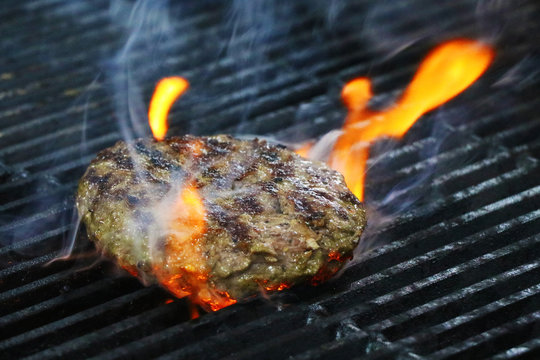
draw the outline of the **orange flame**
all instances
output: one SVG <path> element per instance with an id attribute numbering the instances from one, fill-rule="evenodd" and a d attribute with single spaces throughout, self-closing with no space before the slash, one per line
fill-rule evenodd
<path id="1" fill-rule="evenodd" d="M 359 199 L 363 201 L 365 168 L 369 153 L 369 145 L 379 138 L 386 136 L 398 138 L 402 137 L 408 130 L 422 115 L 448 101 L 466 89 L 483 74 L 493 60 L 495 53 L 491 47 L 476 41 L 464 39 L 459 39 L 444 43 L 436 48 L 427 56 L 418 69 L 412 81 L 394 106 L 384 111 L 375 112 L 368 109 L 367 104 L 372 95 L 370 79 L 358 78 L 346 84 L 342 92 L 342 98 L 349 111 L 342 133 L 335 144 L 329 158 L 329 166 L 342 173 L 349 188 Z"/>
<path id="2" fill-rule="evenodd" d="M 203 201 L 194 184 L 189 184 L 181 190 L 173 209 L 175 217 L 170 226 L 170 234 L 167 243 L 165 265 L 157 266 L 155 270 L 163 285 L 178 297 L 189 296 L 192 301 L 214 311 L 237 302 L 225 292 L 218 291 L 208 281 L 210 271 L 207 267 L 207 263 L 204 257 L 202 241 L 207 229 L 206 222 L 206 211 Z"/>
<path id="3" fill-rule="evenodd" d="M 178 97 L 186 91 L 189 85 L 188 81 L 180 77 L 169 77 L 161 80 L 157 85 L 151 100 L 148 114 L 149 124 L 155 139 L 160 141 L 163 140 L 168 129 L 167 117 L 171 107 Z"/>
<path id="4" fill-rule="evenodd" d="M 182 215 L 176 219 L 175 226 L 176 232 L 180 231 L 191 239 L 200 237 L 206 231 L 206 223 L 205 219 L 206 215 L 206 210 L 202 200 L 196 188 L 193 184 L 191 184 L 184 187 L 180 192 L 178 201 L 176 204 L 177 208 L 175 212 Z"/>
<path id="5" fill-rule="evenodd" d="M 307 158 L 309 155 L 309 153 L 314 144 L 314 142 L 313 141 L 309 141 L 305 143 L 300 145 L 299 147 L 295 149 L 295 153 L 296 153 L 301 156 Z"/>

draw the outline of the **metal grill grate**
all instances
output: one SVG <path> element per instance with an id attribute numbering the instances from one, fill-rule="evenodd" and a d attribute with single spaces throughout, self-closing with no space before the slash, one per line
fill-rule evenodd
<path id="1" fill-rule="evenodd" d="M 247 133 L 299 140 L 337 128 L 345 117 L 338 95 L 344 82 L 356 76 L 371 74 L 377 94 L 374 105 L 390 102 L 408 82 L 421 58 L 437 43 L 456 36 L 491 38 L 499 52 L 495 64 L 473 87 L 438 111 L 425 115 L 401 141 L 381 141 L 371 150 L 366 202 L 377 208 L 377 220 L 392 219 L 372 226 L 370 240 L 379 245 L 334 281 L 315 288 L 298 288 L 273 296 L 272 303 L 258 298 L 191 321 L 185 300 L 167 301 L 171 295 L 156 287 L 143 287 L 138 281 L 117 272 L 111 263 L 95 264 L 96 256 L 83 256 L 93 248 L 80 233 L 74 258 L 46 265 L 57 256 L 71 228 L 72 198 L 78 179 L 96 152 L 122 138 L 117 119 L 126 111 L 126 103 L 111 95 L 130 81 L 125 69 L 114 62 L 127 38 L 123 12 L 131 3 L 95 0 L 92 5 L 56 0 L 10 2 L 1 6 L 0 145 L 0 356 L 51 359 L 57 357 L 140 358 L 335 358 L 364 356 L 368 358 L 514 358 L 539 356 L 540 310 L 540 122 L 537 93 L 539 83 L 538 18 L 540 7 L 534 0 L 487 6 L 474 1 L 408 2 L 284 2 L 256 13 L 255 21 L 244 23 L 237 18 L 240 2 L 203 1 L 170 5 L 172 37 L 163 39 L 153 28 L 138 35 L 129 51 L 129 75 L 141 80 L 141 97 L 148 100 L 155 80 L 175 73 L 189 78 L 193 88 L 173 110 L 171 134 Z M 272 31 L 250 31 L 252 26 L 270 21 Z M 405 47 L 388 57 L 392 43 Z M 148 56 L 148 42 L 162 59 Z"/>

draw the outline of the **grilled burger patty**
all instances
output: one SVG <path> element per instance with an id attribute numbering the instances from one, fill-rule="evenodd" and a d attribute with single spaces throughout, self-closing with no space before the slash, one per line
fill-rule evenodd
<path id="1" fill-rule="evenodd" d="M 89 236 L 104 253 L 113 258 L 123 267 L 148 283 L 159 282 L 179 297 L 189 295 L 196 302 L 210 309 L 217 309 L 264 289 L 277 290 L 305 281 L 320 282 L 333 275 L 352 254 L 366 223 L 365 211 L 361 203 L 348 189 L 342 176 L 322 163 L 304 159 L 282 146 L 275 146 L 260 140 L 238 140 L 226 135 L 205 137 L 184 136 L 158 141 L 140 138 L 129 145 L 121 141 L 97 155 L 80 181 L 77 196 L 77 208 Z"/>

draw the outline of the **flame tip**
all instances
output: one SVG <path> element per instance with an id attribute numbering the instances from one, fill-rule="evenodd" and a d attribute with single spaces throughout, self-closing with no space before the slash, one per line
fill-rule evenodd
<path id="1" fill-rule="evenodd" d="M 168 129 L 167 118 L 169 111 L 176 99 L 184 93 L 189 86 L 189 82 L 184 78 L 176 76 L 162 78 L 157 84 L 150 103 L 148 114 L 149 124 L 154 137 L 157 141 L 161 141 L 164 139 Z"/>

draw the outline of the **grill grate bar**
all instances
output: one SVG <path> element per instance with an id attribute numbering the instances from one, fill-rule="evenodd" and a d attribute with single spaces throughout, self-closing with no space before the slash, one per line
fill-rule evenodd
<path id="1" fill-rule="evenodd" d="M 42 297 L 47 296 L 46 290 L 56 294 L 62 288 L 63 284 L 72 279 L 73 273 L 73 269 L 68 269 L 45 277 L 0 294 L 0 301 L 6 304 L 12 304 L 12 306 L 22 306 L 27 305 L 24 303 L 34 302 L 42 300 Z M 76 281 L 86 281 L 89 279 L 97 280 L 100 275 L 94 272 L 92 273 L 86 273 L 81 277 L 76 279 Z M 69 282 L 74 285 L 75 280 Z M 6 311 L 8 310 L 6 305 Z"/>
<path id="2" fill-rule="evenodd" d="M 54 132 L 45 134 L 28 139 L 12 145 L 7 146 L 0 150 L 0 156 L 12 159 L 14 162 L 23 160 L 29 151 L 33 149 L 47 150 L 51 143 L 65 141 L 68 139 L 74 139 L 83 140 L 82 136 L 83 132 L 87 126 L 86 122 L 82 124 L 70 125 L 65 127 L 61 126 L 56 127 Z M 89 109 L 106 104 L 90 103 L 86 107 L 73 108 L 69 110 L 62 109 L 60 112 L 53 116 L 42 117 L 38 117 L 30 121 L 34 126 L 42 124 L 49 121 L 52 123 L 56 122 L 63 117 L 73 118 L 75 115 L 84 116 Z M 96 126 L 98 134 L 110 130 L 106 125 L 106 122 L 110 122 L 110 113 L 113 111 L 103 106 L 100 110 L 92 114 L 96 119 L 92 121 L 92 126 Z M 49 128 L 55 128 L 54 124 L 51 124 Z"/>
<path id="3" fill-rule="evenodd" d="M 540 339 L 535 339 L 528 341 L 518 345 L 518 346 L 514 347 L 496 355 L 492 357 L 495 360 L 514 359 L 524 355 L 534 356 L 538 354 L 540 347 Z"/>
<path id="4" fill-rule="evenodd" d="M 126 310 L 127 305 L 133 306 L 133 302 L 143 307 L 150 307 L 156 300 L 158 293 L 155 288 L 150 288 L 141 289 L 98 305 L 78 313 L 59 320 L 34 329 L 28 333 L 24 333 L 0 342 L 0 349 L 4 351 L 8 350 L 29 353 L 34 349 L 25 349 L 25 344 L 31 341 L 35 343 L 41 340 L 46 342 L 47 346 L 53 345 L 56 342 L 51 339 L 42 339 L 52 333 L 57 333 L 56 341 L 59 341 L 59 332 L 62 331 L 62 336 L 68 338 L 78 335 L 75 333 L 70 333 L 69 330 L 78 324 L 86 323 L 86 325 L 94 318 L 100 316 L 104 323 L 111 323 L 120 318 Z M 164 300 L 159 296 L 160 302 Z"/>
<path id="5" fill-rule="evenodd" d="M 24 197 L 20 197 L 16 200 L 0 205 L 0 211 L 4 211 L 9 210 L 16 208 L 23 208 L 28 205 L 49 198 L 61 198 L 72 195 L 74 189 L 76 188 L 78 181 L 74 181 L 66 183 L 57 186 L 49 191 L 41 193 L 34 193 L 28 196 Z M 2 249 L 0 249 L 1 254 Z"/>
<path id="6" fill-rule="evenodd" d="M 76 26 L 80 36 L 77 40 L 90 46 L 83 55 L 87 56 L 100 54 L 95 52 L 94 47 L 109 48 L 114 45 L 118 37 L 122 33 L 120 25 L 111 23 L 107 10 L 105 9 L 99 13 L 88 16 L 80 16 L 86 21 L 76 21 L 74 16 L 68 17 L 66 21 L 58 21 L 51 25 L 44 26 L 41 35 L 55 47 L 59 48 L 55 64 L 65 67 L 78 58 L 77 56 L 69 56 L 70 52 L 65 46 L 71 44 L 74 40 L 71 33 L 66 32 L 64 28 Z M 207 13 L 191 16 L 187 16 L 174 25 L 173 31 L 178 33 L 187 30 L 191 27 L 198 27 L 207 24 L 219 24 L 219 18 L 216 13 Z M 41 50 L 38 43 L 33 47 L 17 48 L 10 56 L 18 59 L 17 63 L 18 67 L 12 69 L 20 71 L 22 67 L 34 65 L 31 60 L 33 56 L 39 55 Z M 17 27 L 13 29 L 13 34 L 6 33 L 6 40 L 10 34 L 9 42 L 23 42 L 33 35 L 18 29 L 27 26 L 23 22 Z M 142 35 L 141 40 L 150 41 L 156 41 L 160 32 L 153 29 Z M 39 19 L 28 19 L 34 24 Z M 178 40 L 174 42 L 169 42 L 164 45 L 176 44 Z M 97 11 L 95 5 L 90 11 Z M 103 42 L 103 37 L 110 41 Z M 221 9 L 218 7 L 213 8 L 217 11 Z M 53 13 L 47 16 L 57 16 Z M 197 34 L 191 34 L 193 38 Z"/>
<path id="7" fill-rule="evenodd" d="M 414 332 L 415 328 L 409 328 L 406 326 L 418 326 L 424 318 L 438 311 L 442 311 L 451 304 L 458 304 L 463 302 L 464 298 L 476 296 L 480 293 L 485 291 L 500 284 L 515 280 L 521 277 L 530 276 L 536 272 L 540 266 L 539 260 L 519 266 L 499 274 L 458 290 L 442 297 L 437 298 L 419 306 L 409 309 L 404 312 L 394 315 L 390 318 L 372 325 L 366 329 L 370 331 L 383 332 L 392 339 L 398 338 Z M 395 295 L 407 295 L 412 292 L 456 276 L 464 271 L 476 268 L 510 255 L 508 252 L 508 247 L 493 252 L 487 256 L 480 257 L 461 265 L 452 268 L 460 273 L 452 274 L 447 271 L 434 275 L 431 277 L 414 283 L 398 291 Z M 388 299 L 384 300 L 384 296 L 370 302 L 380 307 L 384 301 L 388 302 L 396 299 Z M 520 242 L 531 242 L 529 238 Z M 419 289 L 414 289 L 417 285 Z"/>
<path id="8" fill-rule="evenodd" d="M 513 191 L 525 188 L 530 184 L 523 182 L 523 178 L 538 171 L 538 166 L 534 163 L 529 167 L 520 167 L 501 174 L 499 175 L 457 191 L 449 196 L 435 200 L 427 205 L 417 207 L 416 209 L 408 214 L 401 215 L 396 221 L 380 230 L 378 237 L 383 237 L 397 230 L 409 232 L 419 230 L 429 225 L 434 225 L 455 214 L 459 214 L 461 210 L 466 210 L 469 205 L 471 200 L 477 201 L 479 206 L 495 201 L 501 197 L 494 195 L 493 190 L 505 188 L 511 184 L 515 187 Z M 416 222 L 420 219 L 424 221 L 421 225 Z"/>
<path id="9" fill-rule="evenodd" d="M 417 256 L 395 265 L 383 271 L 374 273 L 353 283 L 350 290 L 340 294 L 341 296 L 334 295 L 334 298 L 329 298 L 322 300 L 319 304 L 331 312 L 335 312 L 349 305 L 351 299 L 356 296 L 360 296 L 364 299 L 368 296 L 377 296 L 373 291 L 370 295 L 362 295 L 363 291 L 368 287 L 379 282 L 389 281 L 390 277 L 396 277 L 396 284 L 398 275 L 408 280 L 407 274 L 413 269 L 425 276 L 425 269 L 422 264 L 431 262 L 434 258 L 441 258 L 441 262 L 458 261 L 463 259 L 455 260 L 451 259 L 451 254 L 461 252 L 479 242 L 488 241 L 493 237 L 511 231 L 513 226 L 524 227 L 528 225 L 531 229 L 539 218 L 540 212 L 536 211 L 508 221 L 473 235 L 455 244 L 448 244 Z M 439 267 L 431 266 L 430 271 L 435 271 L 444 264 L 440 264 Z M 494 244 L 483 244 L 489 249 Z M 470 248 L 469 250 L 473 255 L 474 253 Z M 505 244 L 496 244 L 499 246 Z"/>
<path id="10" fill-rule="evenodd" d="M 54 217 L 60 213 L 65 212 L 66 208 L 61 202 L 44 211 L 33 215 L 18 221 L 13 222 L 0 227 L 0 232 L 7 232 L 19 227 L 27 226 L 29 223 L 38 222 L 50 217 Z"/>
<path id="11" fill-rule="evenodd" d="M 540 310 L 536 312 L 523 316 L 515 320 L 494 328 L 468 339 L 461 344 L 449 347 L 431 354 L 431 357 L 441 359 L 453 357 L 459 354 L 463 354 L 467 356 L 473 356 L 480 354 L 484 356 L 492 354 L 496 348 L 501 348 L 513 340 L 516 341 L 516 336 L 522 336 L 522 339 L 531 336 L 538 336 L 538 330 L 535 329 L 540 322 Z"/>
<path id="12" fill-rule="evenodd" d="M 53 164 L 57 163 L 65 157 L 69 160 L 76 154 L 81 154 L 81 147 L 79 144 L 75 144 L 62 149 L 58 151 L 54 151 L 42 156 L 39 156 L 25 162 L 16 164 L 17 167 L 23 168 L 35 174 L 41 171 L 49 168 L 40 163 Z M 118 139 L 118 133 L 113 133 L 111 134 L 106 134 L 98 138 L 86 141 L 84 145 L 85 151 L 95 153 L 106 146 L 109 146 L 115 143 Z"/>
<path id="13" fill-rule="evenodd" d="M 353 330 L 339 338 L 329 343 L 320 344 L 307 351 L 290 357 L 291 359 L 298 360 L 317 360 L 343 358 L 348 358 L 353 354 L 357 356 L 366 354 L 368 349 L 374 346 L 381 347 L 386 346 L 373 341 L 369 336 L 369 335 L 352 325 Z"/>
<path id="14" fill-rule="evenodd" d="M 408 345 L 413 344 L 417 346 L 422 345 L 421 355 L 426 351 L 430 351 L 430 349 L 439 347 L 441 343 L 445 343 L 458 337 L 455 332 L 465 329 L 465 324 L 480 321 L 489 314 L 505 309 L 508 317 L 511 316 L 510 311 L 506 309 L 511 306 L 518 307 L 527 301 L 537 301 L 538 296 L 540 296 L 540 285 L 536 285 L 512 295 L 496 301 L 485 306 L 459 316 L 441 324 L 432 327 L 413 336 L 404 339 L 399 342 Z M 437 337 L 440 339 L 441 336 L 447 337 L 448 340 L 440 340 L 437 344 L 433 342 L 433 338 Z M 464 331 L 460 336 L 465 336 L 468 331 Z M 448 336 L 452 332 L 452 337 Z"/>
<path id="15" fill-rule="evenodd" d="M 471 141 L 466 145 L 460 148 L 452 149 L 451 151 L 440 153 L 425 160 L 417 162 L 413 164 L 398 170 L 387 181 L 396 181 L 396 179 L 409 177 L 422 171 L 426 171 L 436 165 L 441 167 L 445 166 L 451 168 L 451 162 L 467 154 L 472 153 L 483 146 L 489 149 L 495 144 L 506 141 L 511 142 L 512 137 L 517 140 L 509 146 L 522 146 L 523 142 L 517 142 L 523 139 L 524 136 L 530 133 L 535 133 L 540 127 L 537 121 L 533 120 L 525 123 L 510 130 L 499 133 L 489 138 L 484 139 L 480 142 L 475 142 Z M 531 137 L 531 141 L 537 140 Z"/>
<path id="16" fill-rule="evenodd" d="M 433 239 L 432 234 L 436 238 L 442 235 L 447 234 L 457 227 L 464 227 L 469 225 L 497 212 L 504 212 L 509 217 L 513 219 L 518 218 L 518 216 L 513 216 L 512 211 L 507 209 L 512 206 L 516 206 L 522 201 L 535 198 L 539 194 L 540 188 L 535 187 L 517 194 L 512 195 L 464 214 L 455 218 L 446 220 L 440 223 L 417 232 L 405 237 L 401 240 L 394 241 L 388 245 L 376 249 L 364 255 L 362 259 L 363 264 L 371 259 L 383 256 L 405 248 L 418 241 L 429 239 Z M 435 248 L 442 240 L 429 240 L 428 249 L 417 249 L 417 251 L 427 250 Z M 464 232 L 463 237 L 467 236 L 468 232 Z M 493 224 L 494 225 L 504 223 L 504 221 Z M 487 222 L 482 227 L 488 226 Z M 395 258 L 395 261 L 401 258 Z M 518 210 L 515 214 L 519 214 Z M 533 211 L 532 216 L 535 216 Z M 524 220 L 528 219 L 525 216 Z M 408 259 L 406 257 L 401 259 Z"/>
<path id="17" fill-rule="evenodd" d="M 72 227 L 71 225 L 61 226 L 61 227 L 50 230 L 29 238 L 19 240 L 9 245 L 0 248 L 0 256 L 6 256 L 12 253 L 17 253 L 17 252 L 43 242 L 49 241 L 54 238 L 64 234 L 68 232 Z"/>
<path id="18" fill-rule="evenodd" d="M 73 356 L 83 351 L 88 357 L 96 354 L 102 349 L 111 344 L 117 345 L 122 339 L 134 337 L 134 335 L 141 335 L 145 324 L 157 322 L 160 325 L 171 325 L 176 320 L 171 317 L 171 312 L 178 313 L 178 306 L 174 303 L 158 307 L 136 316 L 130 317 L 91 333 L 83 337 L 72 340 L 55 347 L 50 348 L 32 355 L 27 359 L 52 359 L 65 356 Z"/>
<path id="19" fill-rule="evenodd" d="M 0 14 L 4 19 L 11 20 L 14 19 L 6 14 L 7 11 L 17 11 L 25 12 L 25 16 L 20 18 L 20 28 L 23 28 L 38 20 L 42 13 L 52 11 L 57 9 L 59 4 L 67 8 L 70 7 L 63 4 L 61 4 L 62 0 L 42 0 L 40 1 L 27 2 L 21 7 L 21 3 L 16 3 L 4 4 L 5 6 L 1 8 Z M 70 8 L 71 11 L 75 11 L 79 8 L 76 6 Z M 21 34 L 28 33 L 25 31 L 20 32 L 20 29 L 16 29 Z M 103 3 L 97 7 L 103 7 L 104 1 Z M 96 1 L 96 7 L 100 2 Z M 92 14 L 84 14 L 87 15 L 92 16 Z M 15 6 L 8 6 L 13 5 Z"/>
<path id="20" fill-rule="evenodd" d="M 39 179 L 43 179 L 43 177 L 49 177 L 52 175 L 58 175 L 58 173 L 66 172 L 72 170 L 79 168 L 77 175 L 82 175 L 81 169 L 85 169 L 88 164 L 96 155 L 88 155 L 72 161 L 66 162 L 60 165 L 51 168 L 47 170 L 43 170 L 37 173 L 32 174 L 26 177 L 22 181 L 10 183 L 0 184 L 0 192 L 6 191 L 18 187 L 22 185 L 28 185 L 33 180 Z"/>
<path id="21" fill-rule="evenodd" d="M 16 264 L 10 267 L 0 270 L 0 280 L 4 283 L 8 277 L 15 275 L 21 272 L 29 272 L 31 269 L 42 266 L 53 259 L 55 255 L 53 254 L 46 254 L 46 255 L 39 257 L 34 258 L 26 262 Z"/>
<path id="22" fill-rule="evenodd" d="M 206 13 L 194 16 L 184 16 L 180 23 L 174 25 L 172 32 L 179 33 L 183 32 L 185 36 L 174 39 L 165 43 L 158 44 L 157 50 L 161 51 L 173 48 L 188 43 L 186 47 L 191 52 L 200 50 L 194 44 L 200 46 L 199 38 L 210 35 L 223 38 L 229 35 L 221 30 L 218 34 L 219 14 L 206 12 Z M 97 45 L 102 50 L 98 52 L 91 48 L 84 52 L 88 58 L 92 55 L 97 56 L 105 49 L 113 49 L 117 44 L 109 42 L 104 43 L 100 42 L 96 43 L 91 41 L 94 37 L 98 40 L 102 40 L 103 35 L 113 35 L 120 30 L 114 25 L 104 27 L 94 23 L 90 23 L 80 30 L 81 36 L 81 42 L 87 43 L 91 46 Z M 296 35 L 301 31 L 310 31 L 309 25 L 315 21 L 312 17 L 295 16 L 279 23 L 269 35 L 270 40 L 280 39 L 289 29 Z M 66 50 L 66 43 L 61 43 L 58 39 L 50 38 L 55 46 L 59 43 L 61 49 L 57 63 L 65 69 L 68 61 L 80 60 L 71 52 Z M 12 56 L 18 58 L 18 64 L 33 65 L 31 61 L 24 62 L 24 58 L 30 60 L 35 53 L 39 52 L 39 48 L 24 48 L 22 53 L 13 53 Z M 425 10 L 426 15 L 436 15 L 453 9 L 458 10 L 463 9 L 466 2 L 456 2 L 444 8 L 431 8 Z M 230 39 L 231 45 L 244 42 L 249 43 L 253 40 L 254 33 L 249 33 L 244 36 Z M 146 42 L 151 41 L 161 34 L 148 31 L 137 40 Z M 365 5 L 366 0 L 352 4 L 348 4 L 348 11 L 355 11 Z M 204 29 L 200 32 L 184 32 L 192 27 L 201 27 L 206 24 L 213 25 Z M 389 29 L 399 30 L 405 25 L 398 21 L 389 25 Z M 144 59 L 145 53 L 139 50 L 132 54 L 132 59 Z M 339 29 L 349 25 L 355 20 L 347 18 L 339 25 Z M 283 4 L 282 7 L 294 9 L 298 12 L 303 10 L 294 4 Z M 94 21 L 104 21 L 105 13 L 90 17 Z M 448 18 L 442 22 L 448 26 L 457 20 L 456 19 Z M 51 27 L 51 34 L 62 33 Z M 71 25 L 71 20 L 64 24 L 58 23 L 63 27 Z M 472 20 L 471 15 L 467 14 L 468 22 Z M 86 67 L 77 67 L 76 70 L 87 69 Z M 65 41 L 71 41 L 69 35 Z M 214 7 L 214 11 L 219 10 L 219 7 Z M 11 37 L 10 41 L 18 40 Z M 528 10 L 534 10 L 533 6 Z M 189 45 L 189 41 L 194 42 Z"/>
<path id="23" fill-rule="evenodd" d="M 114 293 L 110 290 L 115 288 L 110 285 L 123 285 L 117 282 L 115 283 L 110 279 L 105 279 L 72 291 L 70 293 L 52 298 L 4 316 L 0 318 L 0 329 L 3 329 L 3 338 L 18 335 L 22 331 L 43 325 L 55 318 L 60 314 L 64 316 L 82 310 L 89 304 L 85 300 L 90 296 L 96 302 L 104 302 L 112 297 Z"/>
<path id="24" fill-rule="evenodd" d="M 194 332 L 201 324 L 194 324 L 193 328 L 182 326 L 177 326 L 141 339 L 133 343 L 129 343 L 123 346 L 99 355 L 99 358 L 108 359 L 114 359 L 123 357 L 130 353 L 133 348 L 142 353 L 154 356 L 159 354 L 178 347 L 178 345 L 187 345 L 196 341 Z M 206 340 L 195 345 L 191 345 L 191 351 L 201 351 L 215 345 L 226 349 L 228 340 L 225 335 L 235 336 L 235 329 L 230 329 L 227 334 L 222 333 L 217 335 L 218 339 Z M 283 325 L 282 330 L 289 328 L 292 324 L 303 323 L 305 318 L 305 314 L 297 312 L 289 312 L 285 313 L 274 313 L 274 317 L 276 322 Z M 259 334 L 264 331 L 264 319 L 257 319 L 250 323 L 243 323 L 240 334 L 243 336 L 247 333 L 252 340 L 256 337 L 255 330 Z M 184 347 L 186 356 L 190 351 Z M 275 332 L 280 330 L 273 327 Z"/>

